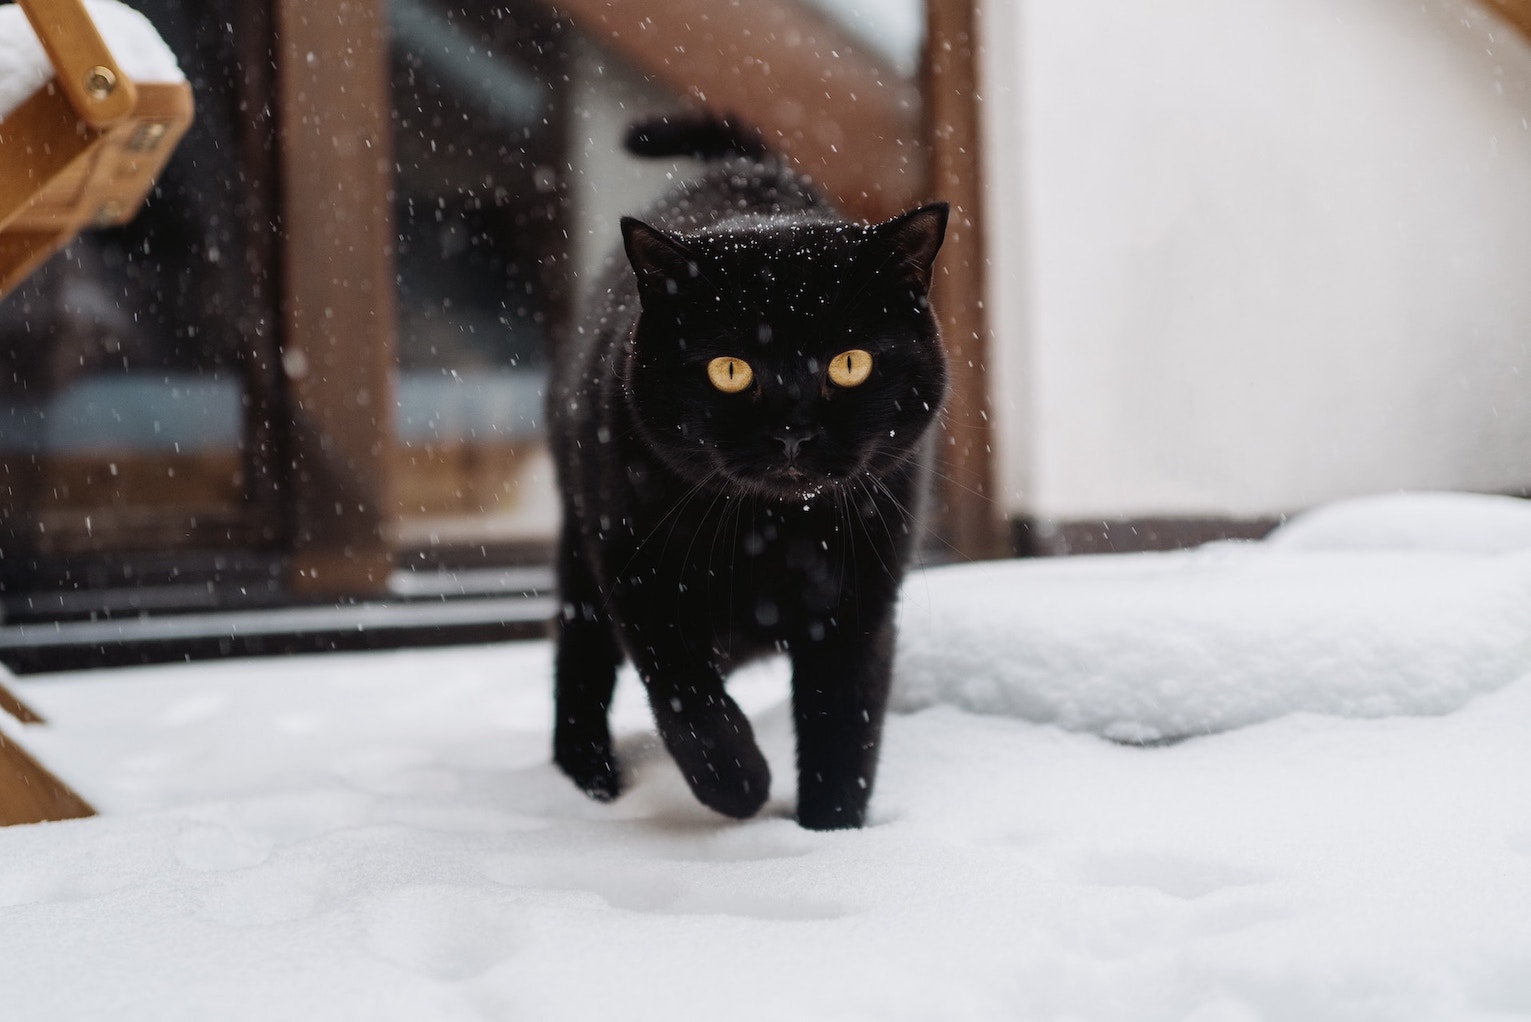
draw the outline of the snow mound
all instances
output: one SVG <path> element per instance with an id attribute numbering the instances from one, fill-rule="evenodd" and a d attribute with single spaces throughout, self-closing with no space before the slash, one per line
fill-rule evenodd
<path id="1" fill-rule="evenodd" d="M 178 82 L 184 80 L 175 57 L 148 20 L 137 11 L 115 0 L 86 0 L 87 9 L 116 60 L 131 79 L 148 82 Z M 52 66 L 19 4 L 0 5 L 0 117 L 13 110 L 54 75 Z"/>
<path id="2" fill-rule="evenodd" d="M 1371 496 L 1332 503 L 1294 517 L 1268 536 L 1265 542 L 1285 550 L 1359 549 L 1386 550 L 1425 550 L 1488 554 L 1531 549 L 1531 501 L 1507 496 L 1444 492 L 1429 492 Z"/>
<path id="3" fill-rule="evenodd" d="M 1221 544 L 1192 551 L 968 565 L 933 569 L 911 577 L 904 590 L 893 707 L 904 712 L 943 703 L 979 713 L 1016 717 L 1133 742 L 1150 742 L 1220 731 L 1303 711 L 1364 718 L 1447 713 L 1521 676 L 1531 662 L 1531 553 L 1490 556 L 1432 552 L 1304 551 L 1260 544 Z"/>

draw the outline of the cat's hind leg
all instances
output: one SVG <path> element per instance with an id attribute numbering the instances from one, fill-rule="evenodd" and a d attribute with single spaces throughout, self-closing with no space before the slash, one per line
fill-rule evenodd
<path id="1" fill-rule="evenodd" d="M 611 801 L 621 793 L 620 773 L 613 750 L 608 715 L 621 653 L 598 585 L 577 547 L 576 533 L 567 523 L 560 543 L 559 570 L 561 609 L 556 624 L 554 760 L 559 767 L 587 794 L 598 801 Z"/>

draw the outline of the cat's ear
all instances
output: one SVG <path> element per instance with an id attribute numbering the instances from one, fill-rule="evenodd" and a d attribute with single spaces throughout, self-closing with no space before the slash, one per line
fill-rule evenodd
<path id="1" fill-rule="evenodd" d="M 623 217 L 620 222 L 627 256 L 636 276 L 641 296 L 646 299 L 674 297 L 686 281 L 698 276 L 698 266 L 694 256 L 680 240 L 669 234 L 633 217 Z"/>
<path id="2" fill-rule="evenodd" d="M 901 268 L 922 291 L 929 291 L 934 261 L 944 238 L 949 215 L 949 205 L 942 201 L 909 211 L 873 227 L 872 233 L 878 244 L 885 247 L 887 261 Z"/>

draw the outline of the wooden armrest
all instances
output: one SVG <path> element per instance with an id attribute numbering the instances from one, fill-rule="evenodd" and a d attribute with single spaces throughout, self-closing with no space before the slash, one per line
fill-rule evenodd
<path id="1" fill-rule="evenodd" d="M 130 114 L 137 102 L 136 86 L 116 62 L 81 0 L 18 0 L 54 67 L 60 86 L 81 119 L 90 126 L 99 129 L 111 126 Z"/>

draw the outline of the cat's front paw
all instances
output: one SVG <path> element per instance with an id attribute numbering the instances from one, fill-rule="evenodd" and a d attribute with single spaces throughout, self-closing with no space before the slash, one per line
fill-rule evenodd
<path id="1" fill-rule="evenodd" d="M 710 763 L 704 765 L 700 770 L 688 773 L 686 778 L 698 800 L 715 811 L 735 819 L 746 819 L 755 815 L 763 805 L 769 794 L 771 772 L 761 756 L 757 763 L 734 762 L 720 768 Z"/>
<path id="2" fill-rule="evenodd" d="M 867 811 L 869 791 L 862 784 L 840 784 L 828 783 L 816 776 L 800 779 L 797 821 L 804 829 L 819 830 L 857 829 L 863 827 Z"/>
<path id="3" fill-rule="evenodd" d="M 841 806 L 811 806 L 806 808 L 800 807 L 797 816 L 797 823 L 805 829 L 821 831 L 862 828 L 865 821 L 865 809 L 851 809 Z"/>
<path id="4" fill-rule="evenodd" d="M 612 802 L 622 793 L 622 786 L 619 768 L 609 745 L 587 741 L 575 743 L 555 743 L 555 763 L 587 795 L 598 802 Z"/>
<path id="5" fill-rule="evenodd" d="M 731 729 L 710 731 L 690 725 L 680 725 L 680 734 L 665 734 L 667 744 L 697 800 L 717 812 L 736 819 L 745 819 L 757 813 L 768 797 L 771 779 L 770 770 L 766 760 L 751 736 Z"/>

